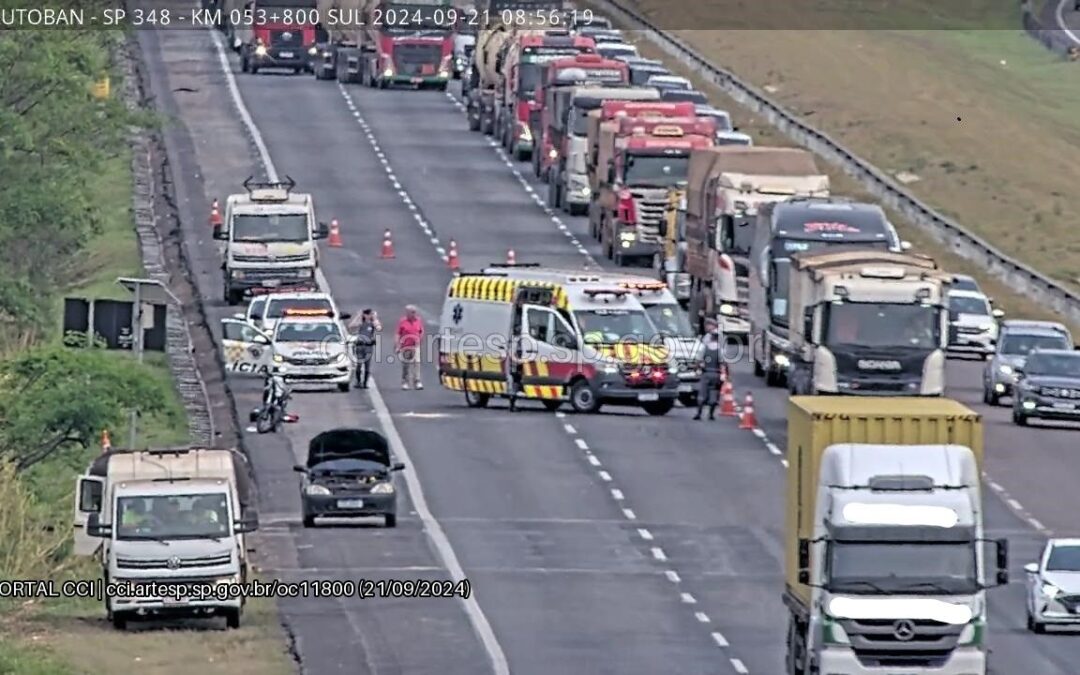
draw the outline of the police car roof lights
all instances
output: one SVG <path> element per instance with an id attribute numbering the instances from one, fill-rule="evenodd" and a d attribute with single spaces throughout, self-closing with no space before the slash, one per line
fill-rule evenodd
<path id="1" fill-rule="evenodd" d="M 329 317 L 333 315 L 333 311 L 329 308 L 286 308 L 284 314 L 287 317 Z"/>
<path id="2" fill-rule="evenodd" d="M 251 200 L 261 202 L 278 202 L 287 201 L 293 188 L 295 188 L 296 183 L 290 176 L 286 176 L 284 181 L 255 181 L 253 176 L 249 176 L 243 183 L 243 186 L 248 193 Z"/>
<path id="3" fill-rule="evenodd" d="M 609 295 L 619 299 L 623 299 L 630 294 L 630 290 L 623 288 L 589 288 L 582 290 L 584 294 L 593 299 L 600 297 L 606 298 L 606 301 L 610 301 Z"/>
<path id="4" fill-rule="evenodd" d="M 625 281 L 619 283 L 620 287 L 633 290 L 641 290 L 660 291 L 666 289 L 667 285 L 663 282 L 657 281 L 649 281 L 635 282 Z"/>

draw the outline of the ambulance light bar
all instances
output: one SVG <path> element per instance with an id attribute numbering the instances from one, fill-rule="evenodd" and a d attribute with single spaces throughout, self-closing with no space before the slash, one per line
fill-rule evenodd
<path id="1" fill-rule="evenodd" d="M 664 290 L 668 287 L 665 283 L 658 281 L 649 281 L 645 282 L 620 282 L 620 287 L 635 290 L 648 290 L 657 291 Z"/>

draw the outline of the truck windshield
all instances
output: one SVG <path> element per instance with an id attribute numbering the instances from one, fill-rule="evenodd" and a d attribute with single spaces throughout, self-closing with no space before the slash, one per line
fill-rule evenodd
<path id="1" fill-rule="evenodd" d="M 828 588 L 831 592 L 852 593 L 886 593 L 938 594 L 945 593 L 966 594 L 978 591 L 975 550 L 971 543 L 877 542 L 834 542 L 829 543 L 828 568 Z"/>
<path id="2" fill-rule="evenodd" d="M 1026 355 L 1035 349 L 1069 349 L 1070 345 L 1063 337 L 1042 335 L 1006 335 L 1002 343 L 1001 352 L 1008 355 Z"/>
<path id="3" fill-rule="evenodd" d="M 656 330 L 645 313 L 639 310 L 599 309 L 595 310 L 581 310 L 574 312 L 581 333 L 585 342 L 596 344 L 615 344 L 623 340 L 640 341 L 648 341 L 655 337 Z"/>
<path id="4" fill-rule="evenodd" d="M 686 180 L 689 164 L 689 155 L 672 155 L 663 154 L 659 155 L 627 155 L 624 172 L 624 184 L 631 186 L 671 186 Z"/>
<path id="5" fill-rule="evenodd" d="M 917 304 L 860 303 L 825 304 L 824 325 L 824 344 L 831 347 L 842 346 L 853 346 L 877 348 L 913 348 L 931 350 L 940 345 L 939 311 L 936 307 Z"/>
<path id="6" fill-rule="evenodd" d="M 540 63 L 520 63 L 519 68 L 517 91 L 518 99 L 530 101 L 534 100 L 537 87 L 540 83 L 543 71 L 547 65 Z"/>
<path id="7" fill-rule="evenodd" d="M 782 326 L 788 326 L 788 301 L 790 270 L 790 259 L 784 258 L 774 260 L 769 278 L 771 303 L 770 314 L 772 322 Z"/>
<path id="8" fill-rule="evenodd" d="M 233 242 L 307 242 L 311 236 L 307 214 L 239 214 L 232 217 Z"/>
<path id="9" fill-rule="evenodd" d="M 646 312 L 660 334 L 673 337 L 686 338 L 696 338 L 695 333 L 684 311 L 676 304 L 655 304 L 645 306 Z"/>
<path id="10" fill-rule="evenodd" d="M 837 247 L 846 247 L 854 249 L 885 250 L 890 249 L 890 242 L 885 238 L 873 241 L 836 240 L 783 237 L 774 237 L 772 243 L 773 255 L 786 257 L 797 253 L 820 250 Z"/>
<path id="11" fill-rule="evenodd" d="M 226 536 L 230 533 L 228 498 L 226 493 L 135 496 L 117 498 L 116 537 L 121 540 L 153 539 L 158 540 L 216 538 Z"/>

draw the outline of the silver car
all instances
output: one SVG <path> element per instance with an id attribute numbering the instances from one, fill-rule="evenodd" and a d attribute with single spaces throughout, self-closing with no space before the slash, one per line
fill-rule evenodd
<path id="1" fill-rule="evenodd" d="M 1039 561 L 1025 565 L 1027 593 L 1027 628 L 1036 633 L 1044 633 L 1047 625 L 1080 625 L 1080 539 L 1052 539 L 1047 542 Z"/>
<path id="2" fill-rule="evenodd" d="M 1003 311 L 996 309 L 992 309 L 988 298 L 981 293 L 972 291 L 951 290 L 948 294 L 948 307 L 950 318 L 950 326 L 948 352 L 958 354 L 972 354 L 987 357 L 993 353 L 997 342 L 999 329 L 997 321 L 1003 317 Z"/>
<path id="3" fill-rule="evenodd" d="M 1056 322 L 1011 320 L 1002 323 L 1001 334 L 995 353 L 985 367 L 983 375 L 983 402 L 992 405 L 1000 405 L 1000 398 L 1012 396 L 1019 373 L 1024 367 L 1028 354 L 1035 349 L 1069 349 L 1072 344 L 1071 334 L 1064 325 Z"/>

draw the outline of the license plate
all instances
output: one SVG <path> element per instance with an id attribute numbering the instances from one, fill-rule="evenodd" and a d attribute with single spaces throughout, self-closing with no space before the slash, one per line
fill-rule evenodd
<path id="1" fill-rule="evenodd" d="M 423 78 L 421 77 L 415 77 L 411 78 L 411 83 L 419 84 L 423 82 Z"/>
<path id="2" fill-rule="evenodd" d="M 646 393 L 638 393 L 638 401 L 657 401 L 659 398 L 659 394 L 654 392 L 650 392 Z"/>
<path id="3" fill-rule="evenodd" d="M 347 509 L 358 509 L 363 507 L 363 500 L 357 499 L 351 499 L 349 500 L 339 500 L 337 503 L 338 508 Z"/>
<path id="4" fill-rule="evenodd" d="M 692 384 L 680 384 L 678 390 L 680 393 L 693 392 L 694 388 Z"/>
<path id="5" fill-rule="evenodd" d="M 189 603 L 189 599 L 185 597 L 186 598 L 163 598 L 162 601 L 164 605 L 184 605 Z"/>
<path id="6" fill-rule="evenodd" d="M 1067 403 L 1054 403 L 1052 407 L 1055 409 L 1064 410 L 1075 410 L 1075 404 Z"/>
<path id="7" fill-rule="evenodd" d="M 281 280 L 277 279 L 270 280 L 266 280 L 262 282 L 262 287 L 273 288 L 277 287 L 281 285 Z"/>
<path id="8" fill-rule="evenodd" d="M 284 52 L 284 51 L 279 53 L 279 57 L 283 59 L 290 59 L 294 57 L 294 53 L 292 52 Z"/>

